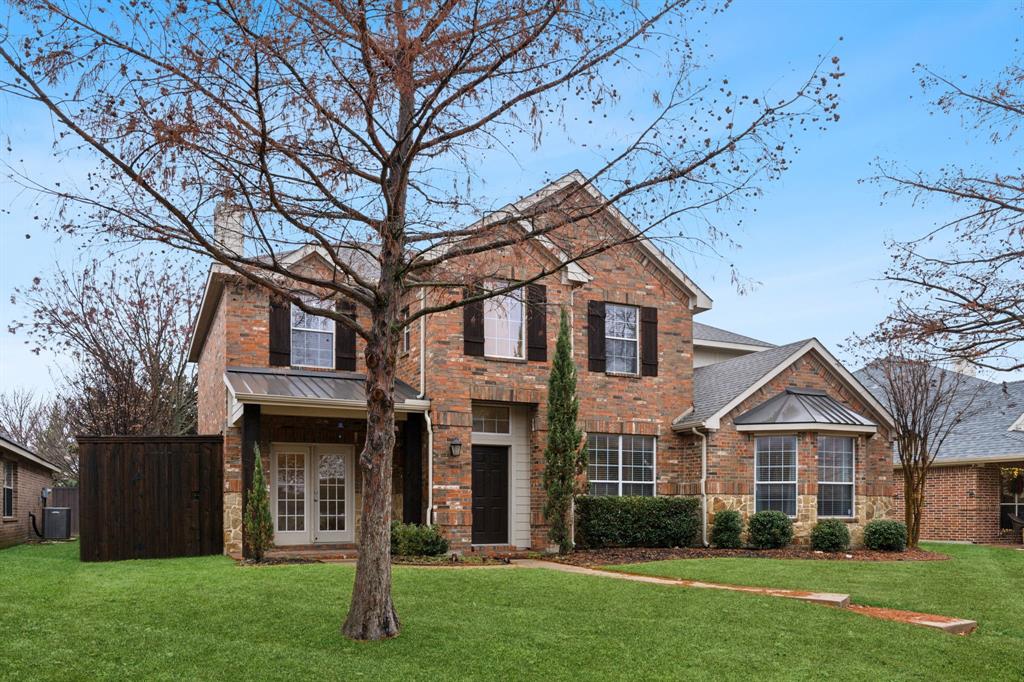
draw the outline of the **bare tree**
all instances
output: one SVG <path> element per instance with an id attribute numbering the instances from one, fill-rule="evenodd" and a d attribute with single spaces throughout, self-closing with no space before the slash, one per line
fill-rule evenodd
<path id="1" fill-rule="evenodd" d="M 933 361 L 931 354 L 909 345 L 902 339 L 888 335 L 883 331 L 856 342 L 854 347 L 868 360 L 860 375 L 865 384 L 887 405 L 895 423 L 895 447 L 902 471 L 904 495 L 904 516 L 908 534 L 908 546 L 916 547 L 919 542 L 927 478 L 935 459 L 941 452 L 948 437 L 959 424 L 982 408 L 978 398 L 982 382 L 964 373 L 942 368 Z"/>
<path id="2" fill-rule="evenodd" d="M 337 320 L 365 339 L 368 427 L 360 462 L 364 487 L 356 579 L 343 633 L 354 639 L 377 639 L 397 635 L 400 626 L 391 597 L 389 534 L 396 356 L 402 329 L 420 317 L 508 292 L 610 248 L 641 239 L 720 235 L 714 214 L 758 193 L 760 184 L 787 169 L 795 134 L 837 120 L 838 58 L 825 58 L 785 96 L 741 95 L 726 81 L 700 80 L 691 39 L 707 6 L 682 0 L 620 4 L 588 0 L 360 0 L 315 1 L 268 6 L 247 2 L 140 3 L 110 17 L 76 1 L 14 0 L 33 32 L 4 39 L 0 52 L 11 73 L 0 89 L 42 104 L 76 142 L 94 150 L 99 162 L 88 189 L 53 188 L 34 177 L 22 180 L 63 202 L 55 227 L 125 240 L 150 240 L 213 257 L 232 271 L 276 293 L 305 312 Z M 606 140 L 591 146 L 599 162 L 593 172 L 528 206 L 499 206 L 479 187 L 478 166 L 485 151 L 510 155 L 541 145 L 551 133 Z M 307 245 L 320 246 L 335 270 L 325 277 L 289 266 L 280 254 Z M 237 239 L 217 241 L 208 227 L 218 201 L 238 207 Z M 519 257 L 514 273 L 504 265 L 511 253 L 537 240 L 561 255 L 559 262 Z M 649 120 L 637 123 L 623 85 L 643 90 L 659 109 Z M 614 209 L 636 224 L 633 231 L 596 219 Z M 357 320 L 337 307 L 338 298 L 357 303 L 369 310 Z M 623 123 L 615 131 L 589 132 L 615 110 Z M 422 292 L 425 303 L 402 315 L 404 302 Z M 485 286 L 497 272 L 509 284 Z M 372 262 L 372 275 L 352 261 Z"/>
<path id="3" fill-rule="evenodd" d="M 78 478 L 78 458 L 72 431 L 66 410 L 60 401 L 43 399 L 30 390 L 17 388 L 0 393 L 0 431 L 59 468 L 58 482 L 67 485 L 76 485 Z"/>
<path id="4" fill-rule="evenodd" d="M 157 265 L 145 256 L 107 261 L 94 261 L 75 271 L 59 269 L 50 277 L 36 279 L 31 287 L 14 292 L 32 312 L 29 320 L 11 324 L 10 332 L 26 332 L 38 351 L 45 349 L 75 361 L 60 379 L 61 414 L 68 427 L 74 434 L 95 435 L 121 434 L 174 435 L 196 431 L 196 377 L 186 358 L 200 291 L 197 279 L 187 262 L 173 261 Z"/>
<path id="5" fill-rule="evenodd" d="M 882 168 L 881 180 L 894 186 L 893 192 L 909 194 L 918 200 L 948 201 L 960 214 L 914 240 L 889 244 L 894 260 L 885 277 L 900 286 L 901 294 L 889 323 L 889 331 L 916 344 L 928 346 L 938 358 L 958 358 L 992 370 L 1018 370 L 1024 368 L 1024 180 L 1019 168 L 993 169 L 946 167 L 934 173 L 906 172 L 890 165 Z M 922 88 L 941 91 L 935 104 L 945 114 L 959 113 L 966 128 L 987 134 L 990 143 L 1004 148 L 1014 143 L 1013 137 L 1024 120 L 1024 68 L 1013 64 L 996 83 L 981 83 L 969 89 L 920 66 Z"/>

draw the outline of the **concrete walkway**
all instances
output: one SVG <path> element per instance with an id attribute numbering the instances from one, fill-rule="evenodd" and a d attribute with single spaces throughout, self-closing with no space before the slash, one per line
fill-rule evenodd
<path id="1" fill-rule="evenodd" d="M 569 573 L 660 585 L 740 592 L 792 599 L 839 608 L 848 608 L 854 612 L 876 618 L 934 628 L 953 634 L 969 634 L 978 626 L 975 621 L 893 609 L 855 605 L 851 604 L 850 598 L 847 594 L 754 587 L 676 579 L 583 567 L 542 560 L 523 559 L 512 561 L 514 565 L 526 568 L 537 568 Z"/>

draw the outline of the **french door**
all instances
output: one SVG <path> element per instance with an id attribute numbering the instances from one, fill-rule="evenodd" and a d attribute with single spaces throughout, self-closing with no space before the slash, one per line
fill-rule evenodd
<path id="1" fill-rule="evenodd" d="M 350 542 L 354 539 L 354 449 L 349 445 L 273 444 L 271 451 L 271 502 L 275 533 L 274 544 L 283 545 Z"/>

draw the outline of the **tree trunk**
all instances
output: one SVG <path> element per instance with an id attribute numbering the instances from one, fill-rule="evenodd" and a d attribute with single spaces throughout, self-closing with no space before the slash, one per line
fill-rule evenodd
<path id="1" fill-rule="evenodd" d="M 916 548 L 919 542 L 921 521 L 924 502 L 924 486 L 925 472 L 910 468 L 904 471 L 905 522 L 907 529 L 907 547 Z"/>
<path id="2" fill-rule="evenodd" d="M 372 311 L 372 326 L 365 353 L 367 368 L 366 388 L 367 396 L 367 424 L 365 445 L 360 457 L 362 477 L 362 512 L 359 536 L 359 551 L 351 604 L 341 632 L 348 638 L 358 640 L 378 640 L 398 636 L 400 623 L 392 601 L 391 586 L 390 530 L 392 511 L 392 464 L 395 441 L 394 391 L 397 339 L 389 320 L 395 318 L 398 295 L 393 291 L 383 295 L 384 303 Z"/>

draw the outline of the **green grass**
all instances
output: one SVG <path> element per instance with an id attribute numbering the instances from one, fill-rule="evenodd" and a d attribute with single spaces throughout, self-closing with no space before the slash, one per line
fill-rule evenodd
<path id="1" fill-rule="evenodd" d="M 727 581 L 827 588 L 875 595 L 872 602 L 979 617 L 982 632 L 965 638 L 803 603 L 766 597 L 630 583 L 542 570 L 469 568 L 453 569 L 396 567 L 395 596 L 404 631 L 398 639 L 377 643 L 351 643 L 337 633 L 351 591 L 352 567 L 321 564 L 244 568 L 223 557 L 92 564 L 78 563 L 76 544 L 21 547 L 0 551 L 0 677 L 7 679 L 438 679 L 642 678 L 685 679 L 1022 679 L 1024 642 L 1022 603 L 1024 554 L 978 548 L 956 548 L 957 561 L 931 565 L 878 564 L 858 575 L 859 567 L 807 562 L 786 570 L 783 563 L 765 560 L 665 562 L 645 566 L 643 570 Z M 769 581 L 768 577 L 788 577 L 800 571 L 804 580 Z M 932 587 L 915 585 L 914 576 L 926 578 Z"/>

